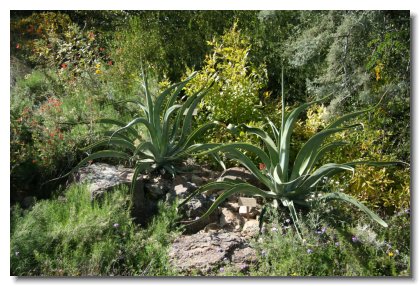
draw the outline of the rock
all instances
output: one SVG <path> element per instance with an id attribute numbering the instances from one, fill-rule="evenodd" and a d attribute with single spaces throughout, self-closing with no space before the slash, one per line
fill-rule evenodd
<path id="1" fill-rule="evenodd" d="M 179 184 L 174 186 L 166 195 L 166 201 L 170 203 L 172 203 L 177 198 L 181 200 L 186 199 L 191 193 L 197 189 L 197 187 L 195 184 L 188 182 L 184 182 L 186 183 Z"/>
<path id="2" fill-rule="evenodd" d="M 108 164 L 102 163 L 96 163 L 85 167 L 80 168 L 73 176 L 71 180 L 82 183 L 87 183 L 92 199 L 102 196 L 104 193 L 118 185 L 123 184 L 131 185 L 132 178 L 135 170 L 121 167 L 116 167 Z"/>
<path id="3" fill-rule="evenodd" d="M 200 186 L 204 184 L 205 182 L 206 181 L 202 178 L 194 174 L 191 177 L 191 182 L 198 186 Z"/>
<path id="4" fill-rule="evenodd" d="M 248 219 L 255 219 L 256 217 L 260 212 L 260 211 L 255 208 L 253 208 L 246 206 L 240 206 L 239 209 L 239 214 L 244 217 Z"/>
<path id="5" fill-rule="evenodd" d="M 247 221 L 246 221 L 243 226 L 241 234 L 242 233 L 244 236 L 249 237 L 254 237 L 258 235 L 259 231 L 259 224 L 258 220 L 252 219 Z"/>
<path id="6" fill-rule="evenodd" d="M 221 208 L 221 212 L 219 220 L 219 225 L 223 228 L 227 230 L 233 231 L 236 230 L 240 230 L 240 229 L 244 223 L 245 222 L 243 217 L 242 217 L 237 213 L 227 208 Z"/>
<path id="7" fill-rule="evenodd" d="M 150 196 L 154 199 L 157 200 L 162 199 L 165 197 L 166 193 L 170 191 L 172 186 L 172 181 L 169 179 L 167 179 L 160 175 L 154 177 L 146 179 L 145 182 L 145 193 Z"/>
<path id="8" fill-rule="evenodd" d="M 257 257 L 242 238 L 236 234 L 223 232 L 211 232 L 209 233 L 200 233 L 189 236 L 182 236 L 175 240 L 169 252 L 170 261 L 171 265 L 188 274 L 197 271 L 200 275 L 205 275 L 234 260 L 235 265 L 250 264 L 253 260 L 251 256 Z"/>
<path id="9" fill-rule="evenodd" d="M 257 254 L 255 250 L 249 247 L 242 247 L 244 248 L 235 249 L 232 256 L 231 261 L 234 267 L 238 270 L 242 272 L 245 272 L 249 270 L 250 265 L 252 265 L 258 263 L 257 256 Z"/>
<path id="10" fill-rule="evenodd" d="M 209 197 L 202 194 L 198 194 L 198 195 L 189 200 L 189 201 L 180 208 L 181 213 L 185 214 L 186 220 L 191 221 L 201 217 L 204 213 L 205 214 L 212 204 L 213 200 Z M 217 222 L 219 213 L 217 208 L 210 216 L 203 220 L 199 221 L 195 223 L 186 225 L 185 233 L 195 233 L 204 228 L 208 224 L 213 222 Z"/>

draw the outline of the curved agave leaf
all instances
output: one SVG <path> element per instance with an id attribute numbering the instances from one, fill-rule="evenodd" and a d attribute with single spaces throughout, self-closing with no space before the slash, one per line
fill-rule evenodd
<path id="1" fill-rule="evenodd" d="M 273 183 L 268 177 L 261 173 L 261 172 L 249 158 L 245 155 L 239 151 L 235 149 L 230 149 L 226 154 L 230 157 L 237 161 L 246 168 L 265 185 L 271 190 L 275 189 L 275 187 Z"/>
<path id="2" fill-rule="evenodd" d="M 137 146 L 136 150 L 134 151 L 134 155 L 142 155 L 147 158 L 152 158 L 156 160 L 158 160 L 159 157 L 159 153 L 155 146 L 150 142 L 148 140 L 147 142 L 143 142 Z"/>
<path id="3" fill-rule="evenodd" d="M 206 94 L 207 92 L 211 87 L 211 86 L 206 89 L 202 91 L 203 92 L 196 97 L 196 98 L 187 109 L 187 113 L 185 117 L 181 131 L 181 134 L 179 140 L 179 145 L 182 146 L 185 142 L 187 139 L 188 133 L 191 128 L 192 124 L 192 119 L 193 113 L 198 104 L 201 100 Z"/>
<path id="4" fill-rule="evenodd" d="M 149 132 L 150 136 L 150 138 L 154 144 L 155 143 L 159 148 L 158 142 L 156 139 L 158 138 L 154 126 L 144 118 L 138 117 L 140 118 L 136 118 L 124 126 L 115 131 L 111 137 L 113 137 L 115 133 L 116 134 L 122 131 L 130 128 L 134 125 L 140 123 L 144 124 Z"/>
<path id="5" fill-rule="evenodd" d="M 327 126 L 326 129 L 335 128 L 337 127 L 346 121 L 347 121 L 353 118 L 357 117 L 357 116 L 370 111 L 378 107 L 381 102 L 386 94 L 389 92 L 387 91 L 389 90 L 385 91 L 381 98 L 379 102 L 372 107 L 365 109 L 365 110 L 353 112 L 348 114 L 344 115 L 338 119 Z"/>
<path id="6" fill-rule="evenodd" d="M 102 146 L 114 145 L 122 147 L 131 151 L 134 152 L 136 148 L 131 142 L 121 138 L 113 138 L 109 139 L 104 139 L 90 145 L 81 149 L 82 151 L 86 151 Z"/>
<path id="7" fill-rule="evenodd" d="M 192 144 L 194 140 L 195 140 L 200 136 L 210 129 L 222 125 L 218 122 L 216 121 L 214 122 L 209 122 L 202 125 L 194 130 L 188 137 L 184 143 L 180 146 L 180 142 L 177 143 L 179 144 L 174 145 L 172 149 L 168 152 L 169 156 L 180 156 L 184 152 L 176 154 L 178 150 L 186 150 L 186 148 Z"/>
<path id="8" fill-rule="evenodd" d="M 266 132 L 259 128 L 251 127 L 244 124 L 237 125 L 239 126 L 229 125 L 227 128 L 233 132 L 234 133 L 235 133 L 237 129 L 242 128 L 248 133 L 253 134 L 257 136 L 261 139 L 262 139 L 269 153 L 271 161 L 271 166 L 273 166 L 277 165 L 279 156 L 277 152 L 277 148 L 276 145 L 270 136 Z"/>
<path id="9" fill-rule="evenodd" d="M 260 148 L 248 143 L 229 143 L 225 144 L 221 144 L 214 148 L 197 154 L 195 155 L 200 156 L 221 151 L 229 152 L 233 150 L 240 151 L 236 149 L 242 149 L 253 153 L 258 156 L 261 160 L 266 166 L 267 168 L 271 168 L 271 163 L 270 159 L 266 153 Z"/>
<path id="10" fill-rule="evenodd" d="M 277 128 L 273 122 L 267 117 L 266 118 L 266 119 L 268 122 L 272 130 L 274 138 L 277 143 L 278 144 L 279 144 L 280 134 L 279 130 Z"/>
<path id="11" fill-rule="evenodd" d="M 166 110 L 163 121 L 163 124 L 161 138 L 162 136 L 161 143 L 161 153 L 160 151 L 161 156 L 168 153 L 168 147 L 170 143 L 169 140 L 169 136 L 170 120 L 170 116 L 178 109 L 182 107 L 182 105 L 173 105 Z"/>
<path id="12" fill-rule="evenodd" d="M 135 189 L 136 191 L 137 179 L 140 173 L 148 169 L 154 161 L 152 160 L 148 161 L 139 161 L 136 165 L 133 176 L 130 189 L 131 193 L 134 193 Z"/>
<path id="13" fill-rule="evenodd" d="M 329 177 L 338 173 L 345 171 L 350 171 L 354 172 L 354 168 L 346 164 L 329 163 L 322 166 L 315 171 L 308 177 L 304 180 L 302 182 L 300 185 L 296 186 L 294 190 L 290 189 L 290 187 L 287 191 L 288 193 L 288 197 L 299 195 L 306 195 L 311 192 L 313 187 L 314 187 L 320 182 L 323 177 Z"/>
<path id="14" fill-rule="evenodd" d="M 316 154 L 316 155 L 312 157 L 312 159 L 309 164 L 308 168 L 302 173 L 307 174 L 308 174 L 313 170 L 314 166 L 319 159 L 323 157 L 325 153 L 333 149 L 334 148 L 347 145 L 349 143 L 347 142 L 341 141 L 337 141 L 328 144 L 320 148 L 320 149 Z"/>
<path id="15" fill-rule="evenodd" d="M 124 127 L 127 125 L 126 123 L 119 120 L 114 119 L 110 119 L 104 118 L 106 119 L 101 119 L 97 121 L 98 123 L 109 124 L 118 125 L 116 126 Z M 135 129 L 130 127 L 128 127 L 123 130 L 125 130 L 134 136 L 139 139 L 141 139 L 141 137 Z"/>
<path id="16" fill-rule="evenodd" d="M 380 161 L 355 161 L 351 162 L 348 162 L 344 164 L 351 166 L 362 165 L 367 165 L 371 166 L 382 167 L 394 165 L 409 165 L 407 166 L 411 165 L 407 163 L 402 161 L 386 161 L 388 162 Z"/>
<path id="17" fill-rule="evenodd" d="M 186 203 L 197 194 L 203 193 L 207 191 L 214 190 L 223 190 L 231 188 L 237 184 L 237 182 L 225 181 L 221 181 L 223 182 L 212 182 L 200 187 L 193 192 L 185 199 L 179 204 L 179 208 L 180 207 Z"/>
<path id="18" fill-rule="evenodd" d="M 143 87 L 145 92 L 146 100 L 148 111 L 149 116 L 150 124 L 154 125 L 154 109 L 152 97 L 149 91 L 148 84 L 148 82 L 145 70 L 144 69 L 142 65 L 141 69 L 142 71 L 143 83 Z"/>
<path id="19" fill-rule="evenodd" d="M 163 91 L 156 99 L 154 103 L 154 115 L 153 113 L 154 118 L 153 120 L 154 124 L 156 124 L 161 121 L 160 120 L 160 114 L 164 111 L 166 112 L 168 109 L 172 107 L 177 97 L 181 91 L 185 86 L 197 73 L 198 72 L 193 72 L 188 78 L 181 82 L 173 84 Z M 166 98 L 175 88 L 175 90 L 172 94 L 165 107 L 165 109 L 163 109 L 163 104 Z"/>
<path id="20" fill-rule="evenodd" d="M 262 190 L 254 186 L 247 183 L 240 183 L 230 188 L 218 197 L 216 200 L 210 207 L 205 214 L 202 215 L 198 220 L 185 222 L 187 223 L 192 224 L 202 221 L 208 217 L 219 205 L 229 197 L 236 193 L 242 193 L 246 195 L 258 196 L 265 197 L 270 197 L 274 199 L 275 195 Z"/>
<path id="21" fill-rule="evenodd" d="M 104 134 L 108 138 L 107 140 L 109 141 L 109 137 L 110 139 L 113 134 L 113 138 L 118 138 L 123 139 L 127 141 L 132 142 L 133 140 L 128 136 L 122 133 L 114 134 L 114 131 L 105 131 Z"/>
<path id="22" fill-rule="evenodd" d="M 320 197 L 319 199 L 336 199 L 344 201 L 350 203 L 354 205 L 367 214 L 370 218 L 378 223 L 384 227 L 388 227 L 388 224 L 384 221 L 376 214 L 373 212 L 363 204 L 354 198 L 344 193 L 338 192 L 334 192 L 332 193 L 328 193 Z"/>
<path id="23" fill-rule="evenodd" d="M 171 141 L 175 141 L 175 137 L 181 132 L 180 128 L 182 120 L 183 120 L 185 110 L 186 110 L 201 93 L 204 89 L 204 87 L 203 87 L 193 95 L 187 98 L 187 100 L 183 103 L 181 108 L 178 112 L 177 116 L 174 123 L 172 127 L 172 131 L 169 137 Z"/>
<path id="24" fill-rule="evenodd" d="M 289 211 L 291 215 L 296 231 L 300 239 L 302 240 L 302 237 L 300 233 L 299 226 L 299 222 L 298 218 L 294 204 L 293 200 L 290 200 L 282 198 L 281 200 L 283 205 L 284 206 L 289 208 Z"/>
<path id="25" fill-rule="evenodd" d="M 284 123 L 284 127 L 281 129 L 281 133 L 280 144 L 278 145 L 278 149 L 279 163 L 281 168 L 282 174 L 281 178 L 283 182 L 288 180 L 288 167 L 289 161 L 290 143 L 291 133 L 300 113 L 310 106 L 314 104 L 323 101 L 331 95 L 329 95 L 321 99 L 303 104 L 292 111 L 287 117 Z"/>
<path id="26" fill-rule="evenodd" d="M 308 171 L 310 166 L 317 154 L 319 149 L 323 143 L 326 138 L 331 135 L 354 127 L 360 126 L 360 124 L 351 125 L 339 128 L 325 129 L 319 132 L 310 138 L 303 146 L 298 153 L 295 160 L 290 179 L 293 179 L 304 174 Z"/>

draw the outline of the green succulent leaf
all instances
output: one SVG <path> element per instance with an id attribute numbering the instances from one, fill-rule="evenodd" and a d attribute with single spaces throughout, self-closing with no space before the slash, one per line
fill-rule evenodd
<path id="1" fill-rule="evenodd" d="M 318 199 L 322 200 L 335 199 L 344 201 L 350 203 L 354 205 L 364 212 L 369 216 L 369 218 L 375 221 L 384 227 L 388 227 L 388 224 L 384 221 L 376 214 L 373 212 L 363 204 L 354 198 L 344 193 L 338 192 L 331 192 L 333 193 L 329 193 L 325 194 Z"/>

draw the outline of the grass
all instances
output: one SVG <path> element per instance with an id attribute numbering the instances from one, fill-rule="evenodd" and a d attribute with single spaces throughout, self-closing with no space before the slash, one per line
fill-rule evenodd
<path id="1" fill-rule="evenodd" d="M 176 212 L 175 207 L 166 207 L 160 206 L 160 212 L 147 229 L 140 229 L 132 221 L 130 214 L 131 205 L 129 193 L 127 187 L 120 187 L 105 196 L 101 202 L 92 202 L 86 187 L 73 185 L 68 189 L 65 200 L 59 199 L 40 201 L 28 212 L 15 207 L 12 214 L 11 231 L 11 275 L 22 276 L 38 275 L 45 276 L 98 276 L 105 275 L 109 276 L 120 275 L 169 275 L 174 274 L 169 266 L 166 253 L 170 240 L 177 233 L 172 231 L 171 222 L 175 220 Z"/>

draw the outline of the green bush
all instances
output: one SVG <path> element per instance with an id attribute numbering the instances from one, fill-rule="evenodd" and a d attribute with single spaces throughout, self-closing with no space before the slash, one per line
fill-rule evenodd
<path id="1" fill-rule="evenodd" d="M 301 219 L 305 240 L 302 244 L 292 226 L 289 218 L 276 215 L 270 217 L 269 222 L 264 228 L 264 234 L 253 244 L 257 251 L 259 259 L 259 264 L 251 268 L 249 275 L 254 276 L 410 276 L 410 268 L 409 227 L 410 223 L 409 214 L 405 213 L 389 217 L 389 228 L 379 228 L 358 222 L 357 218 L 353 221 L 347 216 L 343 216 L 344 211 L 331 208 L 331 206 L 321 203 Z M 336 225 L 339 220 L 347 222 L 342 226 Z M 400 237 L 395 234 L 402 230 Z"/>
<path id="2" fill-rule="evenodd" d="M 35 70 L 23 78 L 17 80 L 11 91 L 10 121 L 11 137 L 11 165 L 12 201 L 21 200 L 24 195 L 47 197 L 55 187 L 52 185 L 47 185 L 43 191 L 40 185 L 48 180 L 68 172 L 75 165 L 82 155 L 81 147 L 91 143 L 99 137 L 98 133 L 104 130 L 105 126 L 93 124 L 99 117 L 106 116 L 110 118 L 127 119 L 131 114 L 130 109 L 121 110 L 118 104 L 107 96 L 108 85 L 101 84 L 101 79 L 79 77 L 78 81 L 70 86 L 66 82 L 62 82 L 54 70 Z"/>
<path id="3" fill-rule="evenodd" d="M 195 78 L 187 86 L 186 91 L 187 95 L 191 95 L 204 86 L 212 76 L 216 73 L 215 83 L 208 93 L 201 106 L 202 111 L 199 116 L 199 122 L 203 123 L 208 120 L 216 120 L 228 124 L 230 123 L 235 124 L 246 123 L 253 121 L 261 120 L 261 114 L 258 106 L 260 103 L 259 93 L 266 81 L 264 66 L 256 67 L 249 61 L 248 56 L 251 47 L 246 37 L 241 34 L 237 27 L 237 22 L 234 26 L 219 39 L 214 39 L 208 43 L 212 48 L 212 54 L 206 56 L 205 65 Z"/>
<path id="4" fill-rule="evenodd" d="M 173 273 L 169 267 L 166 253 L 169 242 L 175 235 L 171 231 L 176 215 L 176 208 L 160 205 L 160 213 L 151 224 L 148 229 L 143 230 L 138 228 L 132 221 L 130 214 L 131 202 L 127 187 L 120 187 L 105 195 L 102 201 L 91 201 L 90 194 L 85 186 L 79 186 L 73 185 L 67 190 L 66 197 L 44 201 L 40 201 L 29 211 L 23 211 L 19 208 L 13 208 L 11 227 L 11 274 L 21 276 L 35 275 L 52 276 L 131 275 L 169 275 Z"/>

